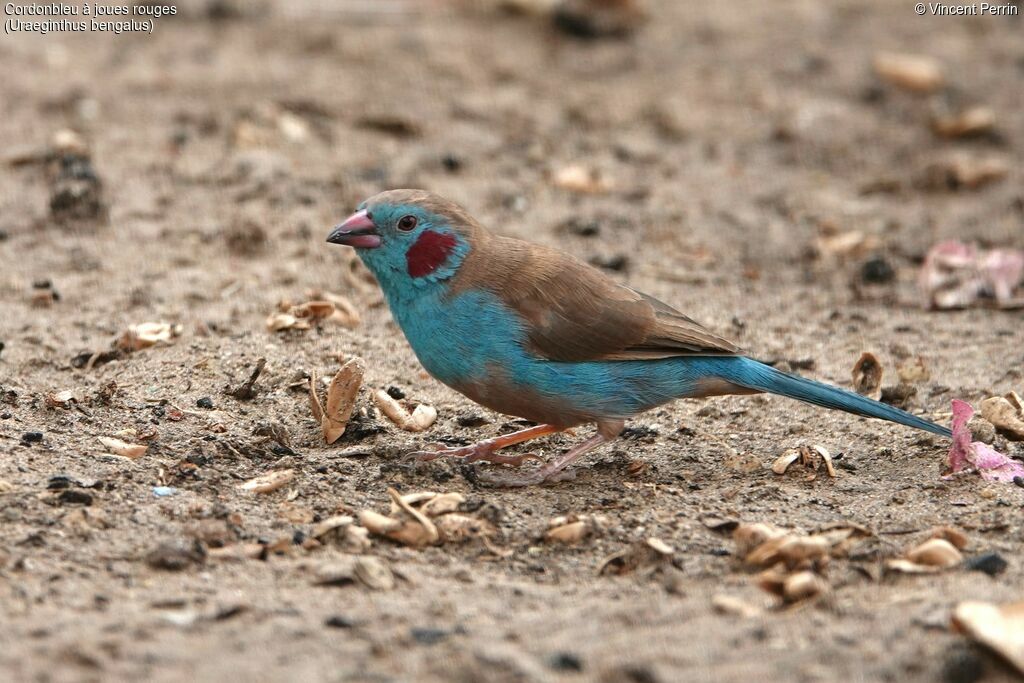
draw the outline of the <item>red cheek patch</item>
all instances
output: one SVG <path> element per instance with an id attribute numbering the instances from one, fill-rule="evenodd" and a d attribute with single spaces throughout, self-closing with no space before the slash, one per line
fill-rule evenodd
<path id="1" fill-rule="evenodd" d="M 428 275 L 433 272 L 444 263 L 457 244 L 456 238 L 450 234 L 426 230 L 408 250 L 406 255 L 408 274 L 413 277 L 420 277 Z"/>

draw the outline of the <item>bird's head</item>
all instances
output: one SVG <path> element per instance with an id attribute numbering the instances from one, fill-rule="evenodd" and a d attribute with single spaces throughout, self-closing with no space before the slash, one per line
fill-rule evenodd
<path id="1" fill-rule="evenodd" d="M 363 202 L 355 213 L 334 228 L 326 240 L 331 243 L 354 247 L 361 259 L 375 275 L 383 288 L 390 293 L 436 285 L 453 276 L 482 229 L 461 207 L 432 193 L 420 190 L 392 190 L 378 194 Z"/>

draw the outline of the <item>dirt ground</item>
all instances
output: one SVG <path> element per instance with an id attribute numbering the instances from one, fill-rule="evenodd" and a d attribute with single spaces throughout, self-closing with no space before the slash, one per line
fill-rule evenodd
<path id="1" fill-rule="evenodd" d="M 629 39 L 582 40 L 557 32 L 544 17 L 511 16 L 478 4 L 408 3 L 182 4 L 149 35 L 5 35 L 0 42 L 3 161 L 0 209 L 0 678 L 13 681 L 176 680 L 413 681 L 994 681 L 1012 678 L 1011 669 L 948 628 L 951 608 L 965 598 L 1002 602 L 1021 599 L 1024 489 L 970 477 L 942 480 L 946 441 L 897 426 L 756 395 L 681 402 L 642 416 L 622 439 L 581 462 L 574 481 L 518 491 L 481 487 L 470 469 L 448 461 L 403 467 L 402 454 L 428 442 L 467 443 L 516 428 L 513 419 L 487 412 L 425 375 L 350 250 L 323 243 L 330 228 L 362 199 L 386 188 L 423 187 L 455 199 L 495 231 L 565 248 L 682 310 L 761 357 L 844 387 L 861 352 L 875 352 L 890 384 L 902 359 L 920 355 L 930 371 L 908 408 L 948 424 L 951 397 L 972 401 L 1024 387 L 1024 314 L 983 309 L 938 313 L 923 311 L 915 279 L 926 248 L 943 238 L 1024 247 L 1024 47 L 1021 17 L 918 17 L 906 2 L 648 3 L 649 20 Z M 316 583 L 323 573 L 352 559 L 344 546 L 308 542 L 317 522 L 338 513 L 388 509 L 388 489 L 462 493 L 469 513 L 494 523 L 490 538 L 417 549 L 375 537 L 365 555 L 382 559 L 399 578 L 391 590 Z M 728 535 L 707 526 L 709 516 L 810 531 L 853 522 L 874 534 L 827 570 L 828 595 L 787 609 L 755 585 Z M 325 447 L 302 385 L 303 372 L 329 376 L 353 354 L 366 361 L 365 414 L 337 444 Z M 880 568 L 942 524 L 967 533 L 967 557 L 996 552 L 1010 564 L 996 576 L 960 568 L 928 576 L 891 575 Z M 268 332 L 265 321 L 282 300 L 305 302 L 313 289 L 349 297 L 363 320 L 355 329 L 325 322 L 305 331 Z M 870 65 L 879 50 L 924 54 L 940 60 L 947 85 L 934 95 L 916 95 L 879 81 Z M 371 410 L 370 391 L 390 386 L 438 409 L 437 423 L 423 434 L 405 433 Z M 87 172 L 69 180 L 45 151 L 66 128 L 78 133 L 101 184 L 97 218 L 68 217 L 97 191 Z M 773 474 L 769 465 L 787 448 L 813 443 L 842 456 L 837 477 Z M 982 104 L 996 112 L 995 132 L 971 139 L 943 140 L 928 125 L 934 115 Z M 103 354 L 128 326 L 145 321 L 181 325 L 171 342 L 111 358 Z M 670 559 L 621 574 L 598 571 L 607 558 L 651 536 L 672 547 Z M 962 158 L 1006 164 L 1007 175 L 975 189 L 950 181 L 943 165 Z M 573 514 L 595 518 L 596 532 L 573 546 L 546 542 L 548 519 Z M 598 170 L 609 189 L 584 195 L 555 186 L 553 175 L 574 163 Z M 268 495 L 239 490 L 239 483 L 278 468 L 295 470 L 294 482 Z M 149 445 L 137 460 L 109 457 L 96 437 L 117 435 Z M 230 397 L 260 357 L 268 361 L 251 400 Z M 830 253 L 821 238 L 861 231 L 860 247 Z M 715 610 L 715 595 L 737 599 L 757 613 L 746 617 Z M 550 457 L 588 431 L 542 441 L 539 452 Z M 69 184 L 87 194 L 67 207 L 50 199 Z M 264 543 L 260 558 L 222 557 Z M 74 403 L 46 400 L 69 389 Z"/>

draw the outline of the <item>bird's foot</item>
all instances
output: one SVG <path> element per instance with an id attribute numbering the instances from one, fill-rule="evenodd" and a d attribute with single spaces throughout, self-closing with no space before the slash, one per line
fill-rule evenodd
<path id="1" fill-rule="evenodd" d="M 409 454 L 405 458 L 419 462 L 426 462 L 442 457 L 453 457 L 463 459 L 465 463 L 482 462 L 510 465 L 517 467 L 530 460 L 541 460 L 538 456 L 532 453 L 509 455 L 505 455 L 494 452 L 501 447 L 495 440 L 490 439 L 469 446 L 449 448 L 441 447 L 434 450 L 417 451 Z"/>
<path id="2" fill-rule="evenodd" d="M 582 455 L 613 438 L 599 431 L 596 435 L 577 445 L 556 459 L 530 472 L 511 474 L 481 473 L 477 478 L 482 482 L 505 487 L 519 487 L 570 480 L 575 478 L 575 471 L 567 468 Z"/>

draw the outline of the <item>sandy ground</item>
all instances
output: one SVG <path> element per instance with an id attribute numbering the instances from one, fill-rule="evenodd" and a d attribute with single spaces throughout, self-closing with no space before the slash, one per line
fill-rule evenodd
<path id="1" fill-rule="evenodd" d="M 859 354 L 873 350 L 891 378 L 904 356 L 921 356 L 930 371 L 908 408 L 947 423 L 951 397 L 977 400 L 1024 386 L 1022 313 L 922 311 L 914 279 L 925 250 L 942 238 L 1024 247 L 1022 19 L 917 17 L 905 2 L 649 3 L 651 20 L 630 39 L 582 41 L 557 33 L 543 19 L 409 2 L 183 6 L 149 35 L 21 35 L 0 39 L 3 162 L 0 216 L 0 679 L 18 681 L 145 680 L 504 681 L 996 681 L 1010 678 L 1009 668 L 948 629 L 950 610 L 961 599 L 1007 601 L 1021 598 L 1024 490 L 975 478 L 940 479 L 946 445 L 937 437 L 765 396 L 682 402 L 645 414 L 626 437 L 581 462 L 576 481 L 519 491 L 480 487 L 469 470 L 447 461 L 401 468 L 401 454 L 429 441 L 465 443 L 515 428 L 511 418 L 489 413 L 426 376 L 349 250 L 323 244 L 329 228 L 362 198 L 391 187 L 425 187 L 457 200 L 493 230 L 561 247 L 609 266 L 613 276 L 675 305 L 761 357 L 846 387 Z M 461 492 L 471 513 L 494 523 L 491 538 L 414 550 L 378 537 L 367 551 L 401 577 L 391 590 L 315 585 L 324 569 L 351 559 L 343 546 L 308 543 L 315 522 L 340 512 L 387 511 L 387 488 Z M 813 531 L 844 522 L 862 525 L 874 534 L 828 568 L 829 595 L 785 610 L 754 584 L 728 536 L 707 527 L 709 515 Z M 371 413 L 333 446 L 324 446 L 301 384 L 303 373 L 331 374 L 352 354 L 366 359 L 366 386 L 358 407 L 370 408 L 369 390 L 392 387 L 440 412 L 429 432 L 412 435 Z M 62 129 L 75 129 L 89 149 L 107 218 L 62 220 L 49 209 L 58 173 L 38 155 Z M 969 537 L 968 556 L 998 552 L 1010 565 L 996 577 L 960 568 L 929 577 L 882 574 L 881 564 L 922 540 L 938 525 L 955 526 Z M 270 333 L 264 323 L 282 299 L 302 303 L 310 289 L 348 296 L 363 318 L 354 330 L 327 322 L 304 332 Z M 927 97 L 879 82 L 870 60 L 883 49 L 925 54 L 940 60 L 948 87 Z M 969 140 L 941 140 L 927 125 L 935 113 L 978 103 L 996 111 L 996 133 Z M 807 444 L 843 454 L 837 477 L 773 474 L 768 467 L 785 448 Z M 181 325 L 172 342 L 82 367 L 131 325 L 151 321 Z M 957 155 L 1007 164 L 1008 176 L 973 190 L 936 181 L 935 169 Z M 651 536 L 672 547 L 671 559 L 622 575 L 597 572 L 605 559 Z M 599 170 L 611 189 L 587 196 L 553 186 L 552 173 L 575 162 Z M 589 514 L 601 528 L 575 546 L 543 541 L 549 518 Z M 121 433 L 153 437 L 138 460 L 110 458 L 96 438 Z M 277 492 L 255 496 L 236 487 L 255 475 L 287 467 L 297 478 Z M 814 246 L 823 235 L 861 230 L 873 247 L 830 256 Z M 262 356 L 268 363 L 250 401 L 228 396 Z M 890 282 L 864 285 L 864 264 L 880 254 L 895 272 Z M 216 547 L 264 543 L 263 559 L 223 560 Z M 716 594 L 761 610 L 749 618 L 714 611 Z M 550 457 L 586 431 L 543 441 L 538 452 Z M 47 396 L 68 389 L 77 400 L 68 407 L 48 405 Z M 290 450 L 260 435 L 284 429 Z"/>

